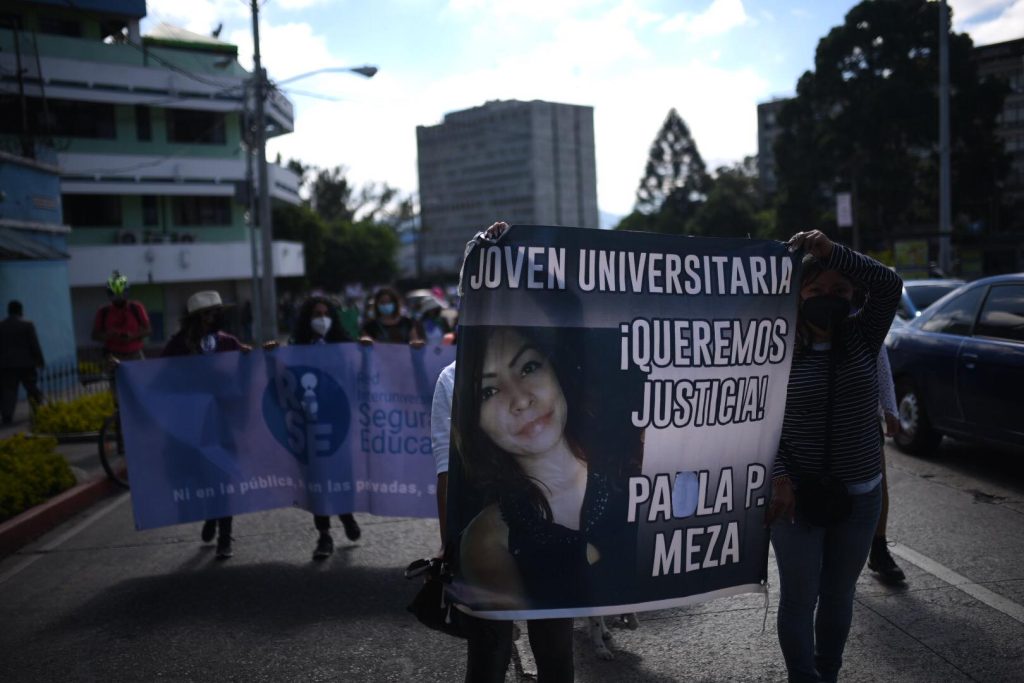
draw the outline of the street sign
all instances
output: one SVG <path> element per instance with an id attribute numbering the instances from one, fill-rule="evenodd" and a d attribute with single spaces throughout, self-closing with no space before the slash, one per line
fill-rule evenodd
<path id="1" fill-rule="evenodd" d="M 837 226 L 842 228 L 853 226 L 853 220 L 851 194 L 846 192 L 836 194 L 836 212 Z"/>

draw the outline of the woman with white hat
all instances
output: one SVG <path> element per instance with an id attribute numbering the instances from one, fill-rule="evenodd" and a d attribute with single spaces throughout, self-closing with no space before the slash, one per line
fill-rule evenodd
<path id="1" fill-rule="evenodd" d="M 170 338 L 161 355 L 165 357 L 236 351 L 250 351 L 251 347 L 241 342 L 235 337 L 222 330 L 224 305 L 218 292 L 213 290 L 196 292 L 187 300 L 187 311 L 181 320 L 179 331 Z M 218 559 L 225 559 L 233 556 L 231 534 L 233 517 L 229 516 L 205 521 L 201 533 L 202 542 L 209 543 L 217 535 L 217 548 L 216 555 Z"/>

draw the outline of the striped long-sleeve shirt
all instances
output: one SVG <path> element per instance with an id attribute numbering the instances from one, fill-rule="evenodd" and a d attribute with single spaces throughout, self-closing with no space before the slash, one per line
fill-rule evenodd
<path id="1" fill-rule="evenodd" d="M 880 435 L 878 422 L 879 390 L 877 371 L 877 358 L 901 296 L 902 281 L 893 271 L 872 259 L 836 243 L 825 266 L 859 282 L 867 288 L 868 296 L 865 306 L 847 321 L 841 337 L 844 348 L 838 356 L 831 433 L 831 472 L 848 485 L 868 482 L 880 475 Z M 791 369 L 782 433 L 772 476 L 789 475 L 795 479 L 820 473 L 823 467 L 830 350 L 796 349 Z"/>

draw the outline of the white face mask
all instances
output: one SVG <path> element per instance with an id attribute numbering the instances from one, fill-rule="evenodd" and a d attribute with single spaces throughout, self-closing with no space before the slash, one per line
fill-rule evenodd
<path id="1" fill-rule="evenodd" d="M 311 327 L 314 333 L 322 337 L 326 336 L 327 333 L 331 327 L 332 321 L 330 317 L 326 316 L 316 317 L 311 319 Z"/>

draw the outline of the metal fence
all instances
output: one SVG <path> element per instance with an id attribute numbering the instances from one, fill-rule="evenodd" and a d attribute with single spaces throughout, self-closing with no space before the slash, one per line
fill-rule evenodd
<path id="1" fill-rule="evenodd" d="M 103 360 L 98 359 L 81 359 L 73 364 L 48 365 L 38 373 L 37 382 L 46 402 L 73 400 L 81 396 L 110 390 L 109 376 L 104 372 Z"/>

